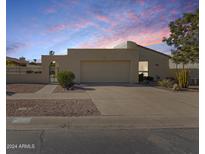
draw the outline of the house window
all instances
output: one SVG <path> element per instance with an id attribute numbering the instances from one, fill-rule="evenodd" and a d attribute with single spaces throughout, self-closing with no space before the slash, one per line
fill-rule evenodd
<path id="1" fill-rule="evenodd" d="M 148 61 L 139 61 L 138 69 L 138 73 L 141 74 L 143 73 L 144 76 L 148 76 Z"/>

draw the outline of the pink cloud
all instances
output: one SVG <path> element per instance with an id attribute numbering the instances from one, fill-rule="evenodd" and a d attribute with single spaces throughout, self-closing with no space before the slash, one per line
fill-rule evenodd
<path id="1" fill-rule="evenodd" d="M 148 18 L 155 14 L 162 12 L 165 8 L 164 9 L 163 5 L 156 5 L 158 6 L 154 6 L 150 8 L 147 10 L 143 10 L 140 15 L 140 16 L 144 18 Z"/>
<path id="2" fill-rule="evenodd" d="M 166 18 L 165 17 L 164 15 L 160 15 L 159 20 L 162 21 Z"/>
<path id="3" fill-rule="evenodd" d="M 48 7 L 50 8 L 46 8 L 45 11 L 47 14 L 51 14 L 56 12 L 57 11 L 56 8 L 52 7 Z"/>
<path id="4" fill-rule="evenodd" d="M 97 15 L 95 16 L 98 20 L 109 23 L 110 21 L 108 17 L 103 15 Z"/>
<path id="5" fill-rule="evenodd" d="M 48 32 L 56 32 L 61 31 L 67 28 L 68 25 L 66 24 L 59 24 L 57 25 L 56 25 L 52 27 L 51 26 L 48 30 Z"/>
<path id="6" fill-rule="evenodd" d="M 52 26 L 53 27 L 48 28 L 47 32 L 57 32 L 62 31 L 69 28 L 76 30 L 79 30 L 85 28 L 90 25 L 92 25 L 92 22 L 88 20 L 84 20 L 82 21 L 81 21 L 77 23 L 70 23 L 72 24 L 67 23 L 63 23 Z"/>
<path id="7" fill-rule="evenodd" d="M 135 20 L 135 21 L 139 19 L 139 17 L 134 13 L 136 12 L 130 11 L 129 10 L 127 14 L 129 19 L 131 20 Z"/>
<path id="8" fill-rule="evenodd" d="M 79 29 L 77 30 L 85 28 L 90 25 L 92 25 L 92 22 L 88 20 L 84 20 L 78 23 L 75 23 L 70 25 L 70 28 Z"/>
<path id="9" fill-rule="evenodd" d="M 167 37 L 169 34 L 169 30 L 168 28 L 164 28 L 159 31 L 155 31 L 149 30 L 144 29 L 137 34 L 130 34 L 130 31 L 127 32 L 129 33 L 119 33 L 116 35 L 115 35 L 108 37 L 103 37 L 96 39 L 96 38 L 88 42 L 83 43 L 78 46 L 81 48 L 111 48 L 116 45 L 122 42 L 129 40 L 133 41 L 140 45 L 147 46 L 155 44 L 161 43 L 163 37 Z"/>
<path id="10" fill-rule="evenodd" d="M 176 9 L 174 9 L 169 12 L 173 15 L 176 15 L 178 13 Z"/>
<path id="11" fill-rule="evenodd" d="M 152 13 L 158 13 L 164 10 L 164 6 L 162 5 L 158 5 L 151 8 Z"/>
<path id="12" fill-rule="evenodd" d="M 138 0 L 141 5 L 144 5 L 145 4 L 145 0 Z"/>

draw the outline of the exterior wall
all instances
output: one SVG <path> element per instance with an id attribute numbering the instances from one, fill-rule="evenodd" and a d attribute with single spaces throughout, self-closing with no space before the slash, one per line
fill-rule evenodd
<path id="1" fill-rule="evenodd" d="M 167 77 L 172 77 L 172 74 L 169 68 L 169 61 L 170 57 L 166 55 L 156 52 L 146 48 L 138 47 L 137 47 L 139 51 L 139 60 L 142 61 L 148 61 L 148 72 L 149 76 L 155 77 L 154 78 L 156 81 L 158 75 L 161 78 L 159 79 L 163 79 Z"/>
<path id="2" fill-rule="evenodd" d="M 20 66 L 16 67 L 12 66 L 7 66 L 6 73 L 6 82 L 9 83 L 47 83 L 49 82 L 45 76 L 46 74 L 42 72 L 42 67 L 40 66 Z M 33 73 L 27 73 L 27 71 L 33 71 Z"/>
<path id="3" fill-rule="evenodd" d="M 6 82 L 9 83 L 48 83 L 48 79 L 47 81 L 44 75 L 43 77 L 43 74 L 7 74 L 6 78 Z"/>
<path id="4" fill-rule="evenodd" d="M 121 61 L 129 61 L 129 83 L 138 83 L 138 61 L 148 61 L 148 73 L 150 77 L 151 75 L 155 79 L 163 79 L 167 77 L 175 77 L 174 70 L 169 68 L 169 61 L 170 57 L 166 55 L 144 47 L 138 45 L 128 41 L 127 44 L 123 44 L 116 47 L 121 47 L 126 46 L 127 48 L 102 49 L 69 49 L 67 55 L 42 55 L 41 59 L 42 59 L 42 74 L 15 74 L 13 75 L 7 74 L 7 83 L 49 83 L 49 66 L 52 61 L 55 61 L 58 66 L 60 71 L 70 70 L 74 73 L 76 77 L 75 82 L 79 83 L 83 81 L 81 81 L 81 66 L 82 62 L 87 61 L 91 61 L 89 62 L 96 61 L 110 62 Z M 196 76 L 194 75 L 197 74 L 197 70 L 193 70 L 192 76 Z M 110 67 L 109 70 L 116 69 L 116 64 L 115 67 L 111 65 L 111 69 Z M 95 71 L 99 66 L 93 66 Z M 99 72 L 103 74 L 97 74 L 102 77 L 104 72 Z"/>
<path id="5" fill-rule="evenodd" d="M 6 69 L 6 73 L 9 74 L 26 74 L 28 70 L 29 71 L 33 71 L 34 73 L 38 73 L 42 72 L 42 70 L 41 66 L 35 66 L 29 65 L 27 66 L 7 66 Z"/>
<path id="6" fill-rule="evenodd" d="M 42 74 L 46 80 L 48 84 L 50 82 L 49 75 L 49 66 L 52 61 L 55 61 L 59 68 L 59 71 L 67 70 L 71 67 L 69 66 L 70 58 L 69 60 L 68 55 L 54 55 L 52 56 L 48 55 L 44 56 L 46 55 L 42 55 Z M 73 71 L 72 69 L 71 71 Z"/>
<path id="7" fill-rule="evenodd" d="M 73 71 L 76 77 L 75 81 L 79 83 L 81 82 L 80 76 L 81 77 L 80 71 L 81 69 L 81 62 L 84 61 L 112 61 L 119 60 L 126 61 L 126 60 L 130 61 L 130 71 L 129 78 L 130 76 L 129 82 L 132 83 L 137 83 L 138 81 L 138 61 L 148 61 L 149 72 L 149 76 L 153 76 L 156 81 L 157 76 L 161 78 L 159 79 L 163 79 L 167 77 L 174 77 L 174 76 L 173 72 L 169 69 L 169 61 L 170 57 L 164 54 L 159 53 L 146 48 L 145 48 L 135 45 L 135 49 L 130 47 L 129 49 L 116 49 L 118 48 L 112 49 L 69 49 L 68 51 L 68 55 L 61 55 L 47 56 L 49 55 L 42 56 L 42 61 L 43 73 L 44 71 L 46 77 L 49 81 L 49 66 L 50 62 L 55 61 L 59 64 L 59 71 L 68 70 Z"/>
<path id="8" fill-rule="evenodd" d="M 50 62 L 55 61 L 59 64 L 59 71 L 68 70 L 73 71 L 76 77 L 75 81 L 79 83 L 81 82 L 80 76 L 80 67 L 81 61 L 105 61 L 126 60 L 130 61 L 130 70 L 129 81 L 130 83 L 134 83 L 138 82 L 137 67 L 138 69 L 138 53 L 136 50 L 130 49 L 132 50 L 124 49 L 69 49 L 68 54 L 69 55 L 53 56 L 42 56 L 42 62 L 43 72 L 48 74 L 47 75 L 45 73 L 46 78 L 50 78 L 48 73 L 49 69 L 48 65 L 49 67 Z"/>

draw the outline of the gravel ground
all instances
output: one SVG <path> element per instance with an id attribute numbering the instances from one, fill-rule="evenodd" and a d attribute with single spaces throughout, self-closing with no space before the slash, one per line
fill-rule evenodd
<path id="1" fill-rule="evenodd" d="M 6 86 L 6 90 L 7 94 L 20 93 L 32 93 L 36 92 L 45 86 L 44 84 L 7 84 Z"/>
<path id="2" fill-rule="evenodd" d="M 92 101 L 93 100 L 88 99 L 82 100 L 7 100 L 7 116 L 85 116 L 100 115 L 100 113 Z"/>

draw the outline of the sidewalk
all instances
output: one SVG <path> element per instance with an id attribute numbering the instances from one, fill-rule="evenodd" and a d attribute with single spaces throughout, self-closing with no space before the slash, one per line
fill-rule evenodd
<path id="1" fill-rule="evenodd" d="M 141 117 L 131 116 L 98 116 L 92 117 L 86 116 L 88 117 L 8 117 L 7 120 L 7 129 L 10 130 L 27 130 L 50 129 L 69 129 L 73 130 L 78 129 L 131 129 L 154 128 L 198 128 L 198 117 L 173 117 L 171 118 L 155 116 L 149 117 L 150 116 L 145 117 L 145 116 Z"/>
<path id="2" fill-rule="evenodd" d="M 43 87 L 43 88 L 36 92 L 36 94 L 52 94 L 52 93 L 55 89 L 57 86 L 58 85 L 52 85 L 50 84 Z"/>

